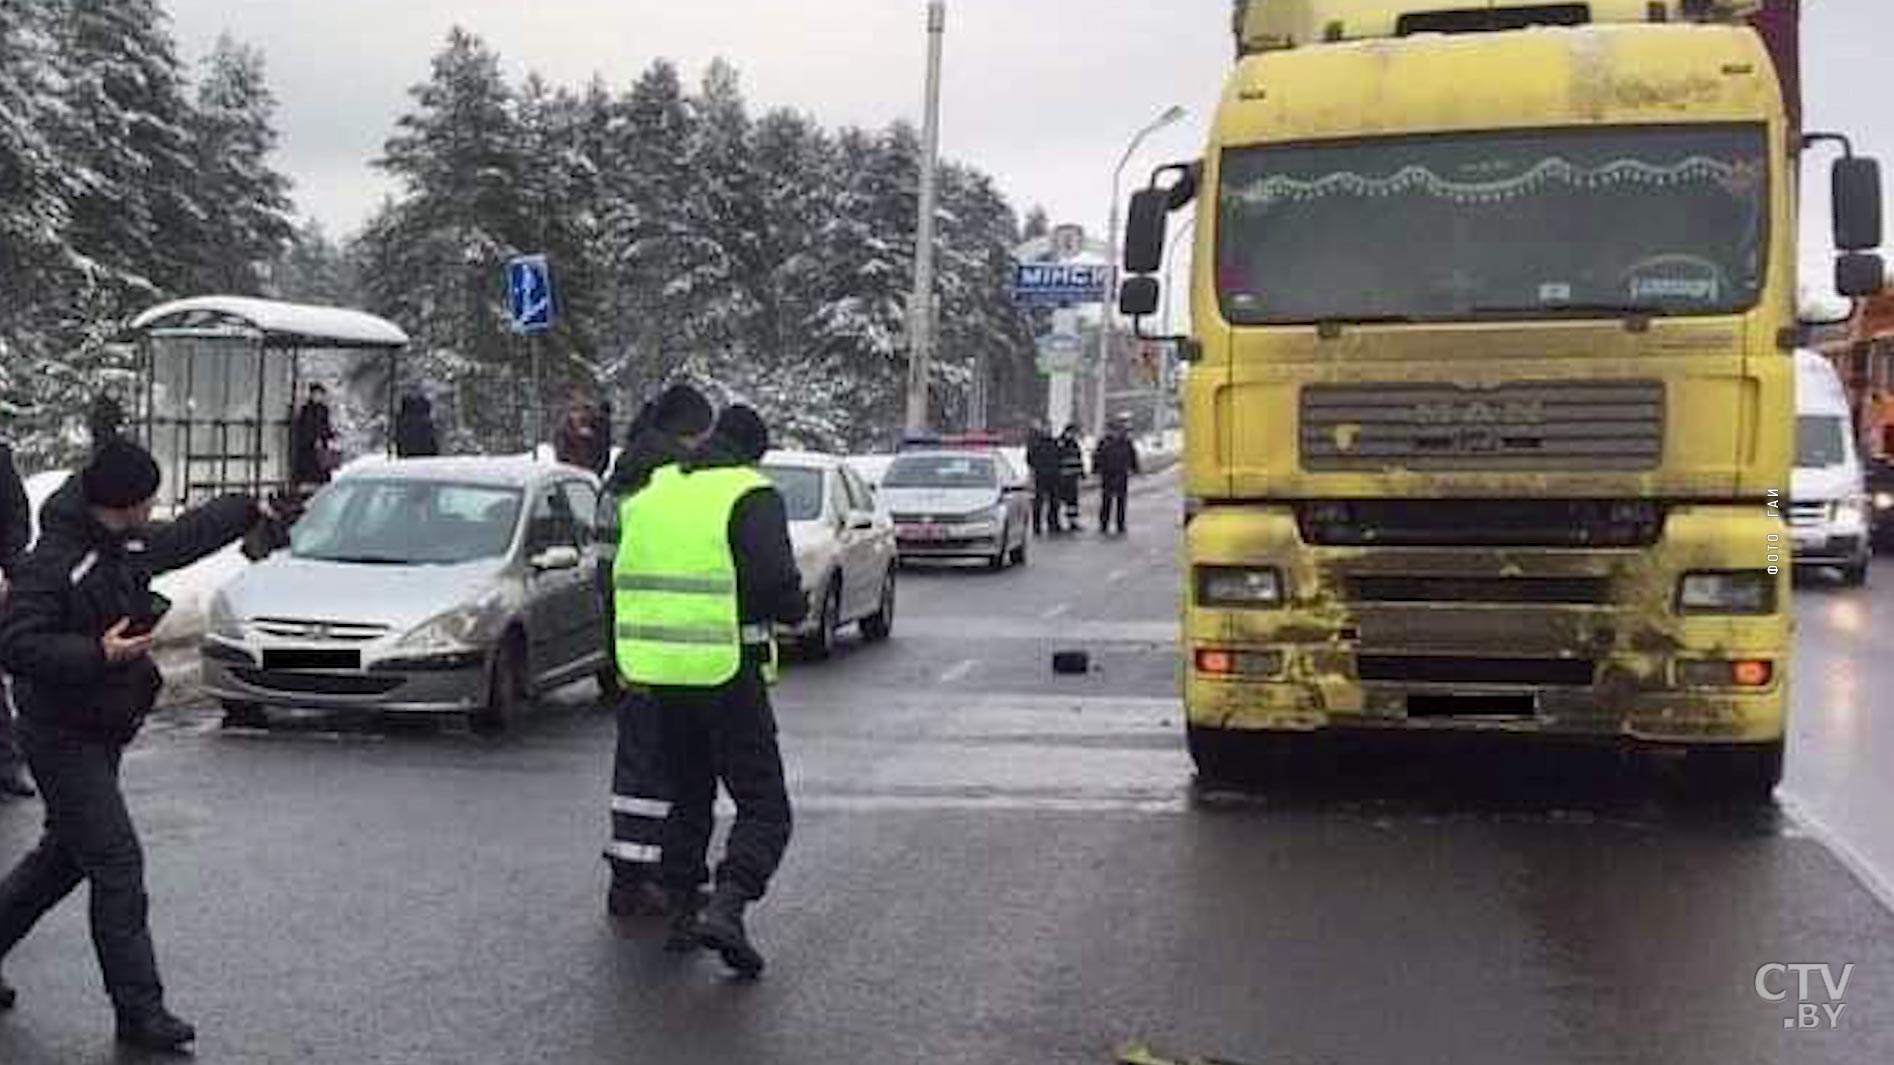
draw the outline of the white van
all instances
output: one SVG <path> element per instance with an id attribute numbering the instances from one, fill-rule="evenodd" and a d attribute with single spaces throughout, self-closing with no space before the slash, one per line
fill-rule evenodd
<path id="1" fill-rule="evenodd" d="M 1839 567 L 1848 586 L 1865 584 L 1872 553 L 1870 538 L 1870 506 L 1847 394 L 1833 364 L 1819 353 L 1803 350 L 1796 353 L 1797 452 L 1792 484 L 1790 516 L 1795 562 L 1798 567 Z"/>

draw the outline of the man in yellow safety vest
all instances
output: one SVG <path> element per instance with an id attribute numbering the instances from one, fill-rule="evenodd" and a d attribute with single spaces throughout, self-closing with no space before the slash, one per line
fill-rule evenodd
<path id="1" fill-rule="evenodd" d="M 765 964 L 744 929 L 745 908 L 762 898 L 789 842 L 792 819 L 768 689 L 775 663 L 774 624 L 797 625 L 809 610 L 791 545 L 783 499 L 755 467 L 769 447 L 767 426 L 749 407 L 732 406 L 719 419 L 711 440 L 697 457 L 656 471 L 647 486 L 621 506 L 622 537 L 614 571 L 617 661 L 626 682 L 650 688 L 657 717 L 661 796 L 644 797 L 648 815 L 665 821 L 655 859 L 660 883 L 673 899 L 672 949 L 709 947 L 740 975 L 754 978 Z M 692 902 L 709 874 L 706 864 L 718 783 L 729 792 L 738 810 L 709 901 L 699 914 Z"/>

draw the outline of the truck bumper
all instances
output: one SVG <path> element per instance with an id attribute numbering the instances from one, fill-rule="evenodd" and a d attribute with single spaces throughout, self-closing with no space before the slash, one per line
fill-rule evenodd
<path id="1" fill-rule="evenodd" d="M 1186 595 L 1185 699 L 1190 723 L 1200 728 L 1302 732 L 1331 729 L 1492 731 L 1658 744 L 1767 744 L 1785 736 L 1790 594 L 1786 528 L 1776 514 L 1759 505 L 1673 507 L 1657 544 L 1635 549 L 1320 547 L 1302 542 L 1293 511 L 1275 506 L 1212 508 L 1196 517 L 1187 536 L 1187 556 L 1194 565 L 1279 567 L 1285 577 L 1288 605 L 1270 610 L 1206 609 Z M 1775 564 L 1775 613 L 1751 616 L 1684 615 L 1676 609 L 1679 580 L 1690 571 L 1766 570 Z M 1722 683 L 1703 683 L 1703 675 L 1737 662 L 1767 663 L 1767 683 L 1740 688 L 1728 671 Z M 1224 672 L 1206 670 L 1204 654 L 1221 655 Z"/>

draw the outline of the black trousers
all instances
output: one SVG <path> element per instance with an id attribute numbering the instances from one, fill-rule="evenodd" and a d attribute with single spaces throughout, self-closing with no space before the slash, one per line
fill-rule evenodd
<path id="1" fill-rule="evenodd" d="M 16 768 L 22 764 L 24 756 L 19 747 L 14 709 L 11 698 L 10 681 L 4 674 L 0 674 L 0 771 Z"/>
<path id="2" fill-rule="evenodd" d="M 22 731 L 22 748 L 45 802 L 46 822 L 42 841 L 0 883 L 0 958 L 10 951 L 44 915 L 86 881 L 90 884 L 90 931 L 108 994 L 120 1014 L 136 1015 L 162 1006 L 163 998 L 149 926 L 142 849 L 119 785 L 121 746 L 40 736 L 30 728 Z"/>
<path id="3" fill-rule="evenodd" d="M 626 886 L 637 880 L 656 879 L 664 828 L 670 809 L 669 788 L 661 775 L 658 760 L 662 753 L 656 704 L 649 691 L 629 688 L 618 695 L 616 741 L 610 806 L 612 833 L 605 855 L 611 866 L 614 886 Z"/>
<path id="4" fill-rule="evenodd" d="M 1062 527 L 1060 485 L 1054 478 L 1040 478 L 1035 480 L 1033 506 L 1033 527 L 1036 534 L 1043 531 L 1060 532 Z"/>
<path id="5" fill-rule="evenodd" d="M 1128 496 L 1128 480 L 1121 481 L 1113 479 L 1101 482 L 1099 527 L 1101 532 L 1107 531 L 1114 523 L 1114 515 L 1117 530 L 1121 533 L 1125 531 Z"/>
<path id="6" fill-rule="evenodd" d="M 729 793 L 738 811 L 714 878 L 719 889 L 730 888 L 752 902 L 762 898 L 781 862 L 791 836 L 793 819 L 768 691 L 757 663 L 746 663 L 732 682 L 714 689 L 660 688 L 653 693 L 661 751 L 660 763 L 670 806 L 662 835 L 660 881 L 674 891 L 693 888 L 709 879 L 708 852 L 714 827 L 714 806 L 719 784 Z"/>

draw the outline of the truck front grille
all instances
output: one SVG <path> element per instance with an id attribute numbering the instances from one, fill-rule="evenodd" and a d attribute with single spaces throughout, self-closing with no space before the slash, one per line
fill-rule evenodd
<path id="1" fill-rule="evenodd" d="M 1649 501 L 1576 500 L 1524 500 L 1342 500 L 1298 503 L 1295 507 L 1302 540 L 1309 545 L 1355 547 L 1375 546 L 1613 548 L 1634 548 L 1654 545 L 1661 534 L 1665 515 L 1662 505 Z"/>
<path id="2" fill-rule="evenodd" d="M 1593 684 L 1596 663 L 1586 660 L 1547 659 L 1473 658 L 1421 656 L 1365 655 L 1358 659 L 1359 680 L 1389 682 L 1581 687 Z"/>
<path id="3" fill-rule="evenodd" d="M 1311 472 L 1367 472 L 1395 469 L 1429 472 L 1482 471 L 1504 472 L 1649 470 L 1662 461 L 1665 425 L 1665 395 L 1662 381 L 1626 382 L 1556 382 L 1512 384 L 1489 388 L 1463 388 L 1448 384 L 1391 383 L 1309 386 L 1301 392 L 1300 446 L 1302 467 Z"/>
<path id="4" fill-rule="evenodd" d="M 1596 605 L 1609 602 L 1610 583 L 1606 578 L 1584 577 L 1541 578 L 1501 578 L 1377 575 L 1349 577 L 1347 584 L 1349 601 L 1359 603 L 1405 604 L 1436 603 Z"/>
<path id="5" fill-rule="evenodd" d="M 1830 519 L 1830 504 L 1826 502 L 1793 502 L 1790 509 L 1790 522 L 1792 526 L 1805 528 L 1822 526 Z"/>

